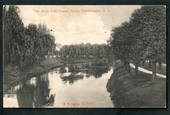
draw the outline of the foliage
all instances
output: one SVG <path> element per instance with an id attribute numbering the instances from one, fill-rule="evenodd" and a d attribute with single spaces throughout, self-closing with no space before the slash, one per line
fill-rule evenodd
<path id="1" fill-rule="evenodd" d="M 3 9 L 3 30 L 4 50 L 4 65 L 6 65 L 10 64 L 20 66 L 18 67 L 22 68 L 25 66 L 27 66 L 35 64 L 39 64 L 45 57 L 47 55 L 55 49 L 55 41 L 54 37 L 50 34 L 49 30 L 47 29 L 45 25 L 40 25 L 30 24 L 26 27 L 24 27 L 22 20 L 19 15 L 19 10 L 17 6 L 9 6 L 7 9 L 6 5 Z"/>
<path id="2" fill-rule="evenodd" d="M 124 62 L 131 62 L 135 64 L 137 70 L 139 65 L 140 64 L 146 60 L 150 60 L 155 67 L 156 62 L 159 62 L 164 61 L 165 63 L 166 49 L 166 9 L 165 7 L 160 5 L 155 6 L 149 5 L 145 5 L 147 6 L 143 6 L 139 9 L 135 10 L 131 17 L 129 22 L 125 22 L 120 25 L 122 26 L 117 27 L 112 30 L 111 38 L 108 42 L 109 45 L 112 49 L 116 58 L 121 60 Z M 153 70 L 153 74 L 157 71 Z"/>
<path id="3" fill-rule="evenodd" d="M 108 53 L 109 55 L 108 50 L 109 52 L 108 48 L 110 48 L 105 44 L 100 44 L 102 45 L 96 44 L 81 44 L 77 45 L 66 45 L 61 48 L 59 52 L 59 53 L 62 59 L 63 58 L 76 58 L 74 57 L 81 58 L 89 58 L 100 57 L 104 57 L 109 56 Z"/>

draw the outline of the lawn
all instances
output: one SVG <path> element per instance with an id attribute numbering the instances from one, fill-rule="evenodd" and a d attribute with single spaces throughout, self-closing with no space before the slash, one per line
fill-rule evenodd
<path id="1" fill-rule="evenodd" d="M 107 88 L 110 93 L 111 98 L 113 103 L 114 103 L 115 107 L 122 108 L 165 108 L 166 106 L 166 79 L 157 77 L 152 81 L 152 75 L 141 72 L 138 73 L 138 75 L 135 75 L 133 68 L 131 73 L 127 73 L 123 68 L 119 68 L 119 70 L 115 70 L 108 82 L 107 87 Z"/>

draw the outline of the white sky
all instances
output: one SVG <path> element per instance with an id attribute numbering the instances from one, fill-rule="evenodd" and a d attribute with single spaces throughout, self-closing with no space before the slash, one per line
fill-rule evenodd
<path id="1" fill-rule="evenodd" d="M 48 28 L 53 30 L 51 33 L 55 36 L 56 42 L 63 45 L 70 44 L 91 43 L 91 44 L 98 43 L 98 44 L 105 43 L 109 39 L 110 35 L 110 30 L 114 27 L 119 26 L 122 22 L 130 20 L 129 19 L 129 18 L 134 10 L 141 7 L 142 6 L 136 5 L 66 5 L 68 6 L 60 5 L 36 5 L 19 5 L 20 13 L 20 15 L 23 21 L 25 26 L 26 26 L 31 23 L 34 24 L 45 24 Z M 86 12 L 82 12 L 82 10 L 100 10 L 100 12 L 95 13 L 90 12 L 84 13 Z M 71 10 L 80 10 L 80 12 L 70 12 L 70 9 Z M 64 10 L 68 10 L 69 12 L 61 12 Z M 47 12 L 42 12 L 42 10 L 44 10 Z M 54 10 L 59 12 L 53 12 Z M 104 12 L 103 10 L 107 11 L 109 12 Z M 39 10 L 39 12 L 35 11 Z"/>

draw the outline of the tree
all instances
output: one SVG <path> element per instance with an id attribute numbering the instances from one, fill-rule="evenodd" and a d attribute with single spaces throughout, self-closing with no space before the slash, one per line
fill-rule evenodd
<path id="1" fill-rule="evenodd" d="M 135 70 L 137 75 L 138 70 L 138 66 L 147 59 L 149 59 L 152 63 L 153 78 L 156 74 L 156 62 L 159 62 L 161 66 L 161 63 L 164 59 L 165 61 L 166 49 L 166 8 L 163 6 L 154 6 L 146 5 L 148 6 L 143 6 L 139 9 L 135 10 L 131 17 L 129 22 L 125 22 L 121 24 L 122 25 L 112 30 L 111 38 L 110 38 L 109 42 L 109 46 L 111 46 L 113 51 L 116 58 L 121 60 L 125 64 L 123 65 L 128 65 L 127 63 L 131 62 L 135 64 Z"/>
<path id="2" fill-rule="evenodd" d="M 143 30 L 139 32 L 141 36 L 142 43 L 144 47 L 145 55 L 145 59 L 147 58 L 151 61 L 152 65 L 153 78 L 154 77 L 156 76 L 156 62 L 162 62 L 162 55 L 166 55 L 166 18 L 166 8 L 163 6 L 152 6 L 148 5 L 150 6 L 144 6 L 137 10 L 132 15 L 132 22 L 138 21 L 137 27 L 139 27 L 139 25 L 142 25 L 141 29 Z"/>
<path id="3" fill-rule="evenodd" d="M 19 10 L 17 6 L 10 6 L 6 7 L 7 6 L 3 7 L 3 33 L 4 51 L 3 49 L 4 57 L 4 65 L 11 65 L 18 66 L 20 69 L 21 70 L 26 66 L 37 64 L 41 64 L 40 63 L 44 58 L 45 60 L 45 55 L 48 55 L 49 52 L 53 52 L 54 49 L 55 51 L 55 40 L 54 36 L 51 35 L 49 31 L 46 27 L 45 25 L 41 25 L 39 24 L 38 26 L 34 24 L 30 24 L 26 27 L 24 27 L 24 25 L 20 17 L 19 16 Z"/>
<path id="4" fill-rule="evenodd" d="M 4 45 L 4 53 L 5 51 L 4 60 L 5 64 L 16 64 L 21 63 L 17 60 L 21 58 L 23 54 L 22 49 L 23 41 L 24 41 L 23 37 L 24 29 L 24 25 L 20 17 L 19 16 L 19 11 L 18 7 L 14 6 L 9 6 L 7 10 L 7 7 L 4 7 L 3 17 L 4 17 L 3 25 L 4 31 L 3 29 Z"/>
<path id="5" fill-rule="evenodd" d="M 131 46 L 133 43 L 133 42 L 130 36 L 128 35 L 132 32 L 130 30 L 129 32 L 130 24 L 127 22 L 125 22 L 121 24 L 122 25 L 118 27 L 113 29 L 112 32 L 110 40 L 108 41 L 114 53 L 116 59 L 120 59 L 123 63 L 125 67 L 126 67 L 129 72 L 130 72 L 130 68 L 129 64 L 131 59 L 129 58 L 131 58 L 130 54 Z"/>

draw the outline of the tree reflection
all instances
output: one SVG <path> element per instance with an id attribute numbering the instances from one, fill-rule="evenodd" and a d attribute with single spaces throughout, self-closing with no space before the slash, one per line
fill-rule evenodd
<path id="1" fill-rule="evenodd" d="M 97 58 L 95 62 L 94 58 L 93 61 L 89 61 L 89 59 L 87 62 L 79 63 L 73 63 L 72 61 L 70 62 L 66 61 L 69 63 L 65 65 L 66 66 L 59 69 L 61 70 L 65 70 L 65 68 L 68 68 L 68 75 L 70 72 L 70 75 L 64 76 L 61 76 L 62 81 L 65 83 L 69 82 L 67 83 L 72 84 L 77 81 L 82 79 L 84 78 L 80 76 L 79 73 L 81 74 L 85 74 L 85 75 L 87 78 L 92 77 L 92 76 L 96 78 L 100 78 L 103 74 L 108 72 L 109 71 L 111 66 L 108 63 L 104 62 L 100 62 Z M 59 72 L 63 75 L 63 73 L 66 71 L 61 71 Z M 76 61 L 76 58 L 75 59 Z"/>
<path id="2" fill-rule="evenodd" d="M 84 76 L 82 75 L 70 74 L 72 75 L 61 77 L 61 78 L 64 83 L 65 83 L 69 82 L 67 83 L 72 84 L 76 81 L 83 79 Z"/>
<path id="3" fill-rule="evenodd" d="M 101 68 L 97 67 L 92 67 L 94 68 L 90 68 L 86 71 L 84 72 L 87 74 L 91 76 L 94 76 L 96 78 L 100 78 L 103 74 L 108 72 L 110 68 L 108 67 L 99 67 Z"/>
<path id="4" fill-rule="evenodd" d="M 23 107 L 28 108 L 29 107 L 33 107 L 33 103 L 34 95 L 33 96 L 34 92 L 33 94 L 34 90 L 34 86 L 30 85 L 31 84 L 26 84 L 24 83 L 22 87 L 23 88 L 20 88 L 17 92 L 17 98 L 19 107 Z"/>
<path id="5" fill-rule="evenodd" d="M 54 95 L 49 95 L 50 91 L 49 86 L 48 74 L 44 74 L 44 75 L 36 77 L 36 85 L 33 85 L 28 82 L 28 81 L 24 83 L 23 84 L 21 88 L 17 91 L 17 98 L 19 107 L 23 107 L 26 108 L 30 107 L 41 108 L 42 106 L 53 105 L 54 101 Z"/>
<path id="6" fill-rule="evenodd" d="M 96 78 L 98 78 L 102 76 L 103 74 L 108 72 L 110 68 L 110 66 L 106 63 L 98 63 L 100 62 L 96 63 L 94 62 L 92 63 L 93 62 L 89 62 L 85 64 L 71 64 L 68 66 L 69 70 L 69 72 L 76 73 L 81 72 L 89 75 L 86 77 L 93 76 Z"/>

